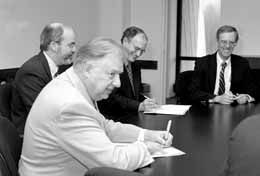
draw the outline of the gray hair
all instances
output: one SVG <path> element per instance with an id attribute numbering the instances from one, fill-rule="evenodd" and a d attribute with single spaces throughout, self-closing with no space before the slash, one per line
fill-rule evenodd
<path id="1" fill-rule="evenodd" d="M 73 67 L 78 71 L 82 69 L 87 65 L 89 61 L 97 60 L 101 59 L 110 54 L 114 53 L 123 60 L 124 60 L 128 57 L 128 53 L 126 49 L 119 44 L 113 40 L 108 38 L 95 38 L 79 48 L 79 50 L 77 51 L 75 59 L 73 63 Z"/>
<path id="2" fill-rule="evenodd" d="M 140 28 L 135 26 L 131 26 L 126 29 L 125 30 L 123 33 L 122 38 L 121 36 L 121 41 L 122 45 L 125 38 L 129 41 L 131 41 L 132 37 L 133 38 L 138 34 L 142 34 L 144 35 L 146 40 L 148 41 L 148 38 L 146 34 L 143 30 L 143 29 Z"/>
<path id="3" fill-rule="evenodd" d="M 218 41 L 219 39 L 220 34 L 225 33 L 231 32 L 235 32 L 236 36 L 236 41 L 235 41 L 236 43 L 239 39 L 239 35 L 237 29 L 235 27 L 227 25 L 224 25 L 222 26 L 217 30 L 216 37 Z"/>
<path id="4" fill-rule="evenodd" d="M 44 51 L 48 50 L 48 48 L 49 44 L 53 41 L 59 43 L 63 40 L 63 35 L 65 26 L 63 24 L 59 23 L 51 23 L 44 27 L 44 28 L 40 36 L 40 50 Z"/>

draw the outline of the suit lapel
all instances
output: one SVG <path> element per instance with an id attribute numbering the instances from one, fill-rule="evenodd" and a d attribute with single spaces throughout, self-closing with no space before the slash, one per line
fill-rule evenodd
<path id="1" fill-rule="evenodd" d="M 39 55 L 40 61 L 42 65 L 42 66 L 44 69 L 49 79 L 52 80 L 52 78 L 49 66 L 48 62 L 42 51 L 39 53 Z"/>
<path id="2" fill-rule="evenodd" d="M 132 68 L 133 80 L 135 95 L 135 97 L 138 99 L 137 95 L 138 96 L 139 89 L 138 78 L 137 80 L 138 76 L 138 73 L 137 66 L 133 66 L 133 64 L 135 64 L 134 62 L 132 65 Z"/>
<path id="3" fill-rule="evenodd" d="M 209 60 L 209 68 L 208 66 L 209 72 L 209 84 L 210 82 L 209 87 L 211 92 L 214 92 L 216 79 L 217 61 L 216 63 L 216 61 L 217 57 L 216 59 L 216 53 L 212 55 L 210 55 Z"/>
<path id="4" fill-rule="evenodd" d="M 236 59 L 234 55 L 231 55 L 231 60 L 230 58 L 231 65 L 231 78 L 230 76 L 231 80 L 231 84 L 230 91 L 233 84 L 232 85 L 232 81 L 236 80 L 236 78 L 234 78 L 236 74 L 232 74 L 233 73 L 238 73 L 240 72 L 236 69 L 238 68 L 240 68 L 236 66 L 236 62 L 235 61 Z"/>
<path id="5" fill-rule="evenodd" d="M 126 69 L 126 66 L 124 65 L 123 79 L 127 80 L 127 86 L 126 84 L 128 90 L 129 89 L 131 91 L 133 98 L 135 95 L 136 94 L 132 91 L 134 91 L 130 81 L 130 79 L 128 75 L 128 73 Z M 136 79 L 133 77 L 135 77 L 133 72 L 134 72 L 132 68 L 133 82 L 135 85 L 134 81 L 135 82 L 134 80 Z"/>

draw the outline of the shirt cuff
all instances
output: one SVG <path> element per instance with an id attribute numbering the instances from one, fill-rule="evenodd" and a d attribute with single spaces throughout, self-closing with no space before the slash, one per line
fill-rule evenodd
<path id="1" fill-rule="evenodd" d="M 137 141 L 144 142 L 144 133 L 145 129 L 141 129 L 139 133 Z"/>

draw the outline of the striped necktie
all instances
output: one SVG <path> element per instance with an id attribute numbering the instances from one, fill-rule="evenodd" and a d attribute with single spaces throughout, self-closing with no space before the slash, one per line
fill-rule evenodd
<path id="1" fill-rule="evenodd" d="M 224 74 L 227 63 L 225 62 L 224 61 L 221 65 L 221 68 L 219 80 L 219 84 L 218 95 L 221 95 L 225 93 L 225 83 Z"/>
<path id="2" fill-rule="evenodd" d="M 127 66 L 126 64 L 126 68 L 128 75 L 131 85 L 134 95 L 135 95 L 135 93 L 133 81 L 133 77 L 132 72 L 131 65 L 130 62 Z"/>

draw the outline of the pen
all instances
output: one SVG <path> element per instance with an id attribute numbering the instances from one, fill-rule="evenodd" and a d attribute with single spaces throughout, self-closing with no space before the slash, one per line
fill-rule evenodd
<path id="1" fill-rule="evenodd" d="M 147 96 L 143 94 L 143 95 L 146 99 L 150 99 L 151 98 Z"/>
<path id="2" fill-rule="evenodd" d="M 171 128 L 172 120 L 169 120 L 167 126 L 167 130 L 166 128 L 167 133 L 166 140 L 168 139 L 170 130 Z"/>

